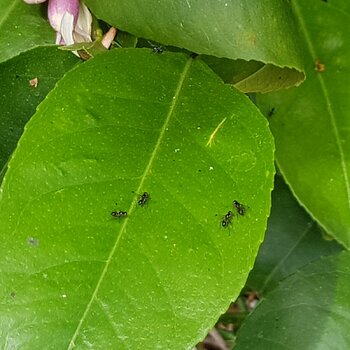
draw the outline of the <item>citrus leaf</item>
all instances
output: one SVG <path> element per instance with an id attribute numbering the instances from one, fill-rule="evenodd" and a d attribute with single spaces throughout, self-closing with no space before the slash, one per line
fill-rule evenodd
<path id="1" fill-rule="evenodd" d="M 0 215 L 0 228 L 2 236 L 1 288 L 3 299 L 0 309 L 2 347 L 6 340 L 26 348 L 44 348 L 48 343 L 54 348 L 119 348 L 170 349 L 189 348 L 202 339 L 228 305 L 238 294 L 252 266 L 265 230 L 270 206 L 270 192 L 273 185 L 273 143 L 266 121 L 247 97 L 227 86 L 204 64 L 183 54 L 170 53 L 156 54 L 150 49 L 117 49 L 97 56 L 69 72 L 42 103 L 28 124 L 10 163 L 1 188 Z M 244 216 L 236 215 L 226 227 L 221 226 L 222 215 L 233 209 L 232 202 L 235 198 L 248 206 Z M 137 204 L 143 191 L 151 195 L 144 207 Z M 112 218 L 111 211 L 127 211 L 127 217 Z"/>
<path id="2" fill-rule="evenodd" d="M 239 59 L 246 60 L 254 72 L 248 77 L 236 83 L 238 88 L 245 92 L 260 91 L 264 92 L 292 86 L 300 84 L 305 79 L 300 57 L 298 42 L 299 36 L 289 2 L 283 2 L 275 0 L 267 0 L 258 3 L 254 0 L 246 1 L 229 0 L 219 1 L 188 0 L 182 1 L 128 1 L 89 0 L 85 1 L 96 16 L 113 25 L 137 36 L 157 41 L 163 44 L 177 46 L 197 53 L 235 60 Z M 229 69 L 232 63 L 225 61 L 221 61 L 214 66 L 228 64 Z M 255 61 L 262 63 L 262 67 L 257 70 Z M 234 80 L 232 71 L 229 80 Z"/>
<path id="3" fill-rule="evenodd" d="M 0 96 L 0 174 L 4 172 L 5 165 L 14 150 L 19 139 L 22 134 L 24 126 L 30 118 L 35 112 L 37 106 L 45 97 L 59 79 L 79 61 L 74 55 L 57 51 L 57 47 L 40 47 L 28 51 L 12 59 L 0 64 L 0 91 L 4 92 Z"/>
<path id="4" fill-rule="evenodd" d="M 28 5 L 22 0 L 0 0 L 0 6 L 1 10 L 0 17 L 0 62 L 4 61 L 16 56 L 20 53 L 41 45 L 52 45 L 55 41 L 55 35 L 53 29 L 49 26 L 48 22 L 45 18 L 46 5 Z"/>
<path id="5" fill-rule="evenodd" d="M 262 295 L 263 295 L 275 288 L 279 281 L 294 273 L 302 267 L 315 260 L 323 256 L 334 254 L 341 250 L 342 246 L 338 244 L 325 235 L 317 224 L 304 210 L 298 203 L 280 176 L 276 176 L 274 189 L 272 193 L 272 205 L 271 214 L 268 221 L 268 227 L 264 241 L 261 246 L 253 269 L 250 273 L 246 286 Z"/>
<path id="6" fill-rule="evenodd" d="M 286 180 L 299 200 L 319 223 L 345 247 L 350 248 L 350 141 L 349 132 L 350 124 L 348 114 L 350 107 L 350 98 L 348 84 L 350 77 L 350 68 L 349 64 L 350 44 L 347 39 L 350 35 L 348 20 L 350 12 L 350 2 L 339 1 L 339 5 L 343 4 L 344 8 L 338 8 L 336 3 L 319 1 L 307 2 L 293 1 L 294 6 L 306 41 L 307 80 L 302 86 L 283 92 L 257 97 L 258 104 L 265 113 L 272 114 L 270 123 L 276 142 L 276 154 L 278 165 Z"/>
<path id="7" fill-rule="evenodd" d="M 349 325 L 350 305 L 350 253 L 346 251 L 328 257 L 322 258 L 306 266 L 293 275 L 287 278 L 260 303 L 239 330 L 235 350 L 250 349 L 274 350 L 289 349 L 348 349 L 350 345 Z"/>

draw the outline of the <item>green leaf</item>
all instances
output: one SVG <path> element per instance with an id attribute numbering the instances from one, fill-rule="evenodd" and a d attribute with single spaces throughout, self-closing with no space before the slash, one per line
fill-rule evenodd
<path id="1" fill-rule="evenodd" d="M 188 0 L 184 1 L 161 1 L 156 0 L 142 1 L 131 1 L 87 0 L 86 2 L 96 16 L 113 25 L 137 36 L 157 41 L 166 45 L 171 45 L 187 49 L 194 52 L 234 60 L 240 59 L 249 61 L 248 65 L 252 65 L 250 76 L 236 83 L 238 88 L 245 92 L 258 91 L 264 92 L 300 84 L 305 79 L 300 57 L 298 42 L 299 34 L 289 2 L 274 0 L 266 0 L 262 2 L 229 0 L 221 1 Z M 231 67 L 230 61 L 212 59 L 214 66 L 227 65 Z M 234 81 L 235 71 L 229 74 L 229 81 Z M 262 67 L 256 69 L 257 61 L 262 63 Z M 245 71 L 246 63 L 243 68 Z"/>
<path id="2" fill-rule="evenodd" d="M 325 235 L 317 224 L 300 206 L 295 199 L 286 185 L 280 177 L 276 176 L 274 189 L 272 193 L 272 205 L 271 214 L 268 221 L 268 229 L 266 233 L 264 241 L 260 248 L 254 267 L 249 276 L 246 286 L 262 295 L 274 288 L 279 281 L 294 273 L 303 266 L 321 257 L 339 252 L 343 248 L 338 244 Z"/>
<path id="3" fill-rule="evenodd" d="M 250 349 L 268 350 L 295 349 L 348 349 L 350 345 L 349 325 L 350 305 L 350 252 L 343 252 L 335 255 L 320 259 L 308 265 L 285 280 L 261 302 L 239 330 L 235 350 Z"/>
<path id="4" fill-rule="evenodd" d="M 1 258 L 0 288 L 3 300 L 0 307 L 1 331 L 0 343 L 4 348 L 6 339 L 25 348 L 42 349 L 49 344 L 54 348 L 121 348 L 166 349 L 189 348 L 202 339 L 243 286 L 263 238 L 270 206 L 270 192 L 273 185 L 273 143 L 266 121 L 246 96 L 223 84 L 211 70 L 201 62 L 182 54 L 169 53 L 157 54 L 148 49 L 117 49 L 97 56 L 68 73 L 42 103 L 28 124 L 12 159 L 2 185 L 0 206 Z M 245 216 L 234 217 L 228 228 L 221 227 L 222 216 L 232 209 L 233 198 L 249 206 Z M 151 198 L 143 208 L 137 204 L 139 194 L 148 191 Z M 127 211 L 128 216 L 120 219 L 111 217 L 112 210 Z"/>
<path id="5" fill-rule="evenodd" d="M 37 106 L 45 97 L 59 79 L 79 61 L 74 55 L 58 51 L 56 47 L 40 47 L 24 53 L 10 60 L 0 64 L 0 91 L 4 92 L 0 96 L 0 174 L 4 172 L 6 163 L 14 150 L 23 131 L 24 126 L 30 118 L 35 112 Z M 37 79 L 37 87 L 34 81 L 30 84 L 32 79 Z"/>
<path id="6" fill-rule="evenodd" d="M 266 114 L 274 108 L 270 123 L 276 142 L 276 157 L 280 169 L 299 200 L 319 223 L 345 247 L 350 248 L 350 137 L 349 131 L 350 125 L 348 113 L 350 109 L 350 96 L 348 86 L 350 75 L 349 57 L 350 53 L 350 43 L 347 39 L 350 35 L 350 28 L 348 24 L 350 6 L 348 2 L 338 2 L 344 4 L 344 9 L 338 8 L 335 3 L 319 1 L 304 2 L 294 1 L 293 3 L 304 35 L 306 46 L 305 52 L 306 56 L 308 77 L 306 82 L 298 88 L 279 93 L 257 97 L 258 104 Z M 324 64 L 324 72 L 319 64 Z"/>
<path id="7" fill-rule="evenodd" d="M 46 18 L 46 5 L 28 5 L 22 0 L 0 0 L 0 6 L 1 10 L 0 15 L 0 62 L 7 60 L 23 52 L 35 47 L 45 45 L 55 44 L 55 36 L 54 31 L 50 26 Z"/>

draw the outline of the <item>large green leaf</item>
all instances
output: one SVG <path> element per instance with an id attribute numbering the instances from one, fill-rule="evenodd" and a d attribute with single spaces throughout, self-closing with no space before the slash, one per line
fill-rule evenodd
<path id="1" fill-rule="evenodd" d="M 240 59 L 250 61 L 241 68 L 239 64 L 232 68 L 230 60 L 210 60 L 213 66 L 221 70 L 229 70 L 227 81 L 234 82 L 241 91 L 269 91 L 299 84 L 304 78 L 298 43 L 299 34 L 294 22 L 294 18 L 289 2 L 276 0 L 267 0 L 259 2 L 252 0 L 240 0 L 210 1 L 206 0 L 166 1 L 151 0 L 147 1 L 139 0 L 133 1 L 86 0 L 86 2 L 96 16 L 122 29 L 141 37 L 150 39 L 166 44 L 188 49 L 197 53 L 236 60 Z M 235 72 L 243 69 L 246 74 L 246 65 L 251 66 L 249 75 L 240 74 L 241 80 L 234 79 Z"/>
<path id="2" fill-rule="evenodd" d="M 4 61 L 17 55 L 20 53 L 40 45 L 54 44 L 55 40 L 54 30 L 50 26 L 45 18 L 45 11 L 46 9 L 44 5 L 28 5 L 22 0 L 0 0 L 0 62 Z"/>
<path id="3" fill-rule="evenodd" d="M 156 54 L 148 49 L 118 49 L 100 55 L 69 72 L 43 102 L 28 124 L 11 161 L 1 188 L 0 215 L 1 246 L 0 285 L 3 300 L 0 308 L 1 328 L 0 345 L 13 344 L 30 349 L 44 349 L 49 343 L 52 348 L 137 349 L 188 349 L 203 337 L 243 286 L 263 238 L 270 206 L 270 192 L 273 185 L 273 143 L 266 121 L 247 97 L 223 84 L 206 65 L 183 54 L 170 53 Z M 246 215 L 233 218 L 232 224 L 225 228 L 220 225 L 222 216 L 232 209 L 233 198 L 247 205 Z M 137 204 L 138 194 L 149 191 L 151 198 L 143 208 Z M 111 210 L 128 211 L 128 218 L 111 218 Z"/>
<path id="4" fill-rule="evenodd" d="M 295 272 L 303 266 L 317 259 L 322 256 L 333 254 L 341 250 L 342 246 L 331 240 L 324 234 L 317 224 L 300 206 L 280 176 L 276 176 L 275 181 L 275 186 L 272 195 L 272 205 L 271 214 L 268 221 L 268 229 L 266 233 L 264 241 L 259 250 L 254 267 L 249 276 L 246 286 L 262 295 L 274 288 L 278 282 Z"/>
<path id="5" fill-rule="evenodd" d="M 338 1 L 341 8 L 334 2 L 312 1 L 305 2 L 297 1 L 293 2 L 306 42 L 307 81 L 301 86 L 282 93 L 258 96 L 259 105 L 266 113 L 275 107 L 270 123 L 276 142 L 276 157 L 282 173 L 300 201 L 318 222 L 343 245 L 350 249 L 350 121 L 348 113 L 350 109 L 350 96 L 348 86 L 350 79 L 349 57 L 350 53 L 350 43 L 347 39 L 350 35 L 348 20 L 350 12 L 350 1 Z"/>
<path id="6" fill-rule="evenodd" d="M 16 146 L 17 142 L 22 134 L 24 126 L 29 119 L 34 113 L 38 105 L 61 77 L 79 61 L 77 57 L 69 53 L 59 51 L 56 47 L 41 47 L 29 51 L 0 64 L 0 91 L 3 91 L 0 95 L 0 175 L 2 170 Z M 30 84 L 31 79 L 37 79 L 37 85 L 34 81 Z"/>
<path id="7" fill-rule="evenodd" d="M 343 252 L 335 255 L 320 259 L 308 265 L 295 274 L 286 279 L 261 302 L 239 330 L 235 350 L 249 349 L 270 350 L 293 349 L 313 350 L 336 349 L 342 350 L 350 348 L 350 335 L 349 331 L 350 313 L 350 252 Z"/>

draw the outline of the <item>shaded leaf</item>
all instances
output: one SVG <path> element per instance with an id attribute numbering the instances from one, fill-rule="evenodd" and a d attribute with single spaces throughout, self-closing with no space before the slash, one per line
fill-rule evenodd
<path id="1" fill-rule="evenodd" d="M 266 0 L 262 2 L 229 0 L 218 1 L 189 0 L 176 2 L 172 1 L 123 1 L 113 2 L 106 0 L 88 0 L 86 2 L 96 16 L 113 25 L 137 36 L 157 41 L 163 44 L 177 46 L 200 54 L 204 54 L 232 60 L 240 59 L 253 62 L 246 63 L 252 66 L 253 74 L 236 83 L 237 88 L 245 92 L 258 91 L 265 92 L 299 84 L 304 80 L 304 76 L 298 44 L 299 33 L 295 25 L 294 18 L 289 2 L 283 2 L 275 0 Z M 226 65 L 230 68 L 232 64 L 224 60 L 219 61 L 215 60 L 214 66 Z M 257 70 L 255 61 L 262 63 L 262 67 Z M 230 82 L 235 80 L 233 71 L 230 75 Z"/>
<path id="2" fill-rule="evenodd" d="M 4 173 L 4 168 L 10 156 L 14 150 L 19 139 L 22 134 L 24 126 L 30 118 L 35 112 L 37 106 L 45 97 L 59 79 L 80 60 L 70 54 L 57 51 L 57 47 L 40 47 L 24 53 L 10 60 L 0 64 L 0 73 L 1 77 L 0 84 L 0 112 L 0 173 Z"/>
<path id="3" fill-rule="evenodd" d="M 349 57 L 350 51 L 350 43 L 347 39 L 350 35 L 350 28 L 348 24 L 350 2 L 338 2 L 349 10 L 339 9 L 336 3 L 317 1 L 308 2 L 294 1 L 295 11 L 304 34 L 306 46 L 305 52 L 306 58 L 307 80 L 302 86 L 279 93 L 257 97 L 258 104 L 266 114 L 274 108 L 270 123 L 276 142 L 276 157 L 280 169 L 299 200 L 319 223 L 345 247 L 350 248 L 350 182 L 349 178 L 350 168 L 350 121 L 348 114 L 350 107 L 350 98 L 348 86 L 350 75 Z"/>
<path id="4" fill-rule="evenodd" d="M 303 266 L 323 256 L 337 253 L 343 248 L 334 241 L 328 239 L 324 234 L 317 224 L 300 206 L 280 176 L 276 176 L 274 189 L 272 193 L 272 205 L 271 214 L 268 221 L 268 229 L 266 233 L 264 241 L 260 248 L 254 267 L 249 276 L 246 286 L 263 295 L 275 287 L 279 281 L 294 273 Z"/>
<path id="5" fill-rule="evenodd" d="M 265 120 L 247 97 L 223 84 L 207 66 L 182 54 L 167 53 L 157 54 L 147 49 L 118 49 L 97 56 L 68 73 L 43 102 L 27 126 L 10 164 L 1 189 L 0 214 L 0 229 L 2 237 L 1 286 L 3 301 L 0 307 L 2 347 L 6 338 L 26 348 L 44 348 L 48 343 L 57 348 L 119 348 L 170 349 L 189 348 L 202 339 L 228 305 L 239 293 L 252 266 L 265 230 L 270 206 L 270 192 L 273 185 L 273 142 Z M 219 226 L 223 215 L 232 209 L 233 198 L 250 206 L 245 216 L 232 218 L 232 224 L 225 228 Z M 144 190 L 150 193 L 150 200 L 143 208 L 136 203 Z M 111 211 L 127 211 L 128 215 L 120 219 L 111 217 Z"/>
<path id="6" fill-rule="evenodd" d="M 46 18 L 46 5 L 28 5 L 22 0 L 0 0 L 0 6 L 1 10 L 0 15 L 0 62 L 7 60 L 21 53 L 35 47 L 45 45 L 55 44 L 55 35 L 54 31 L 50 26 Z"/>
<path id="7" fill-rule="evenodd" d="M 350 345 L 349 325 L 350 305 L 350 252 L 342 252 L 316 261 L 306 266 L 293 275 L 287 278 L 260 303 L 239 330 L 235 350 L 250 349 L 274 350 L 289 349 L 348 349 Z"/>

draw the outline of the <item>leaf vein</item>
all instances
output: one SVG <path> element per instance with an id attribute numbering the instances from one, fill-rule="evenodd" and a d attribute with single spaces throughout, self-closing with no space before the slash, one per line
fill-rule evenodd
<path id="1" fill-rule="evenodd" d="M 151 170 L 153 164 L 156 156 L 158 152 L 166 131 L 178 101 L 181 90 L 188 72 L 190 68 L 192 62 L 192 58 L 189 58 L 179 79 L 179 82 L 175 91 L 172 103 L 170 107 L 157 141 L 155 145 L 149 161 L 141 178 L 140 184 L 136 192 L 139 193 L 142 189 L 144 183 Z M 126 232 L 126 226 L 128 222 L 128 218 L 126 218 L 114 245 L 111 250 L 104 268 L 98 281 L 97 282 L 95 289 L 89 301 L 73 335 L 69 344 L 68 349 L 69 350 L 73 349 L 76 346 L 74 345 L 84 321 L 86 318 L 90 310 L 93 303 L 96 298 L 100 287 L 108 270 L 109 266 L 120 243 L 124 233 Z M 135 205 L 136 201 L 133 201 L 128 212 L 132 212 L 135 208 L 136 204 Z"/>
<path id="2" fill-rule="evenodd" d="M 326 102 L 326 106 L 331 123 L 333 132 L 335 137 L 336 143 L 340 157 L 340 162 L 346 190 L 348 199 L 348 207 L 350 212 L 350 184 L 348 172 L 346 167 L 345 156 L 343 148 L 340 138 L 338 125 L 337 125 L 328 90 L 325 84 L 322 74 L 318 74 L 319 83 Z M 299 19 L 300 26 L 303 32 L 310 54 L 313 58 L 317 57 L 315 49 L 307 29 L 300 10 L 298 5 L 294 2 L 295 11 Z"/>

